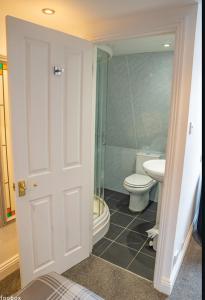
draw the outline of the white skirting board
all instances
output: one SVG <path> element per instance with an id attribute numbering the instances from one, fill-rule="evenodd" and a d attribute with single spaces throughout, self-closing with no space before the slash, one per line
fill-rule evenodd
<path id="1" fill-rule="evenodd" d="M 159 290 L 163 293 L 170 296 L 173 288 L 178 274 L 183 261 L 183 259 L 185 255 L 192 235 L 193 229 L 193 224 L 191 224 L 190 228 L 187 235 L 182 248 L 177 257 L 177 259 L 172 270 L 172 272 L 170 278 L 164 278 L 166 277 L 161 278 L 160 286 Z"/>
<path id="2" fill-rule="evenodd" d="M 17 254 L 15 255 L 0 265 L 0 280 L 4 279 L 7 276 L 19 268 L 19 255 Z"/>

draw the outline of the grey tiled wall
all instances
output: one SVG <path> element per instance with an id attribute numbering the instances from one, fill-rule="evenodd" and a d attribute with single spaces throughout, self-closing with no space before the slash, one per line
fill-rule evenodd
<path id="1" fill-rule="evenodd" d="M 108 91 L 107 110 L 106 133 L 105 170 L 105 187 L 111 189 L 121 192 L 126 192 L 121 185 L 125 177 L 135 172 L 135 157 L 136 149 L 141 150 L 147 150 L 151 152 L 156 152 L 165 153 L 166 146 L 170 106 L 172 76 L 173 52 L 144 53 L 129 55 L 115 56 L 110 60 L 108 74 Z"/>

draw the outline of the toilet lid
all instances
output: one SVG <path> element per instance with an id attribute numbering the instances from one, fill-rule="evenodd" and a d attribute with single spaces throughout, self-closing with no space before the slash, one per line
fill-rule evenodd
<path id="1" fill-rule="evenodd" d="M 154 180 L 150 177 L 146 175 L 137 174 L 133 174 L 131 175 L 126 178 L 125 179 L 125 183 L 130 186 L 139 187 L 144 187 L 148 186 L 154 182 Z"/>

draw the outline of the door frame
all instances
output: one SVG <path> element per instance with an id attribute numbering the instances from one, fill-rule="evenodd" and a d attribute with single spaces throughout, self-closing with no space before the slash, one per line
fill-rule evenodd
<path id="1" fill-rule="evenodd" d="M 155 288 L 161 292 L 170 295 L 175 281 L 181 265 L 180 263 L 174 265 L 175 253 L 175 240 L 180 198 L 183 169 L 187 131 L 191 85 L 193 56 L 194 46 L 194 36 L 195 32 L 194 27 L 196 15 L 196 11 L 192 8 L 179 13 L 179 16 L 176 17 L 177 21 L 173 19 L 169 24 L 159 24 L 157 18 L 150 24 L 142 25 L 147 21 L 142 19 L 138 22 L 141 26 L 130 29 L 131 33 L 124 33 L 114 27 L 117 33 L 101 34 L 97 35 L 92 39 L 96 44 L 93 66 L 93 79 L 96 74 L 96 61 L 97 45 L 104 44 L 117 40 L 129 39 L 161 34 L 175 34 L 175 41 L 174 60 L 172 80 L 171 105 L 170 110 L 167 142 L 166 163 L 163 191 L 161 197 L 163 200 L 161 204 L 158 245 L 156 256 L 154 278 L 153 283 Z M 95 128 L 94 124 L 95 116 L 95 105 L 96 101 L 95 96 L 96 83 L 95 80 L 93 84 L 92 115 L 92 132 L 92 163 L 92 175 L 94 172 L 94 145 Z M 93 174 L 91 184 L 93 193 L 94 191 Z M 189 246 L 186 239 L 185 247 Z M 190 232 L 187 239 L 191 237 Z"/>

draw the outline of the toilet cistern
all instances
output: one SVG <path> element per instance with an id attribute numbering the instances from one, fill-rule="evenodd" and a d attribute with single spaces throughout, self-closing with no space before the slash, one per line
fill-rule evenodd
<path id="1" fill-rule="evenodd" d="M 161 202 L 161 198 L 163 183 L 165 171 L 165 165 L 166 161 L 163 159 L 156 159 L 154 160 L 149 160 L 143 163 L 143 168 L 148 175 L 155 180 L 158 181 L 159 187 L 158 201 L 157 212 L 156 223 L 154 227 L 147 231 L 149 237 L 153 238 L 153 246 L 154 250 L 157 250 L 157 237 L 159 233 L 159 222 L 160 218 Z"/>

